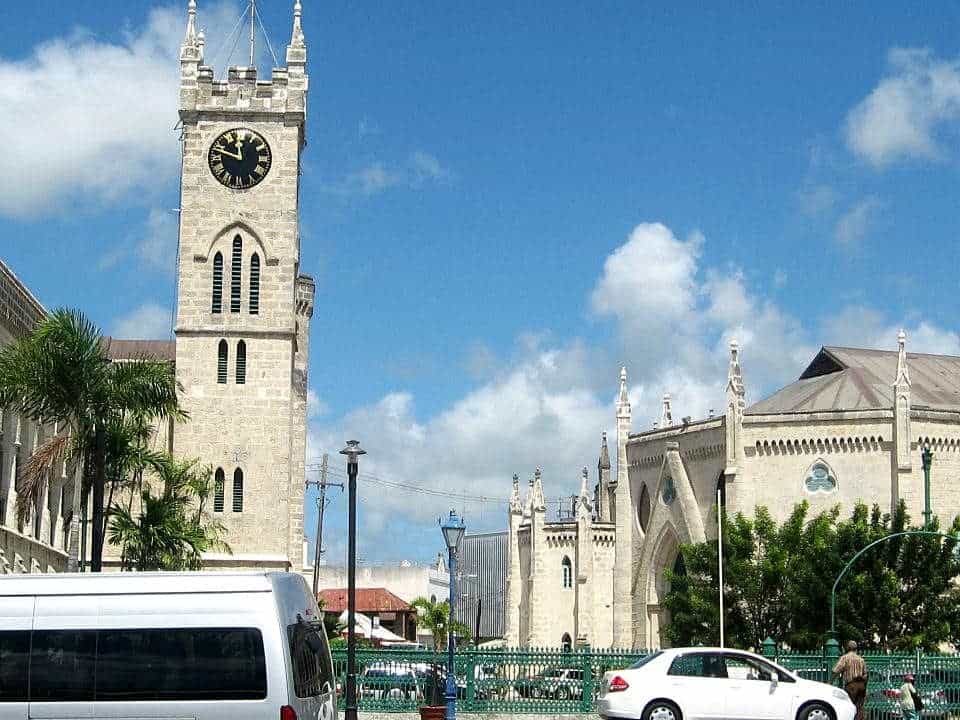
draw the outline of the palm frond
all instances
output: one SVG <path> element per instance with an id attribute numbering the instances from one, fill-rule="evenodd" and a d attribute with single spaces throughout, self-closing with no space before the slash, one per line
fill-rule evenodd
<path id="1" fill-rule="evenodd" d="M 36 448 L 20 470 L 16 508 L 16 516 L 19 524 L 26 523 L 32 509 L 39 506 L 48 486 L 51 474 L 60 470 L 65 460 L 73 454 L 72 436 L 64 432 L 46 440 L 40 447 Z"/>

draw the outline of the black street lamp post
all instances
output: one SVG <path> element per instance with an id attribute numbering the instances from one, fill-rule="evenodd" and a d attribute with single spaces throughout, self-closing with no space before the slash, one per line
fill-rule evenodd
<path id="1" fill-rule="evenodd" d="M 456 599 L 457 549 L 466 529 L 464 523 L 452 509 L 448 518 L 441 523 L 441 527 L 448 550 L 449 564 L 449 610 L 447 626 L 448 662 L 446 684 L 446 709 L 445 720 L 455 720 L 456 712 L 456 696 L 457 690 L 455 670 L 455 636 L 453 631 L 454 611 Z"/>
<path id="2" fill-rule="evenodd" d="M 356 665 L 356 648 L 355 625 L 356 601 L 356 483 L 358 471 L 358 457 L 366 453 L 356 440 L 350 440 L 340 453 L 347 456 L 349 518 L 348 525 L 348 607 L 347 666 L 345 720 L 357 720 Z"/>
<path id="3" fill-rule="evenodd" d="M 930 480 L 933 453 L 932 453 L 929 442 L 924 445 L 921 455 L 924 478 L 924 527 L 929 529 L 932 519 L 931 498 L 930 493 L 931 489 Z"/>

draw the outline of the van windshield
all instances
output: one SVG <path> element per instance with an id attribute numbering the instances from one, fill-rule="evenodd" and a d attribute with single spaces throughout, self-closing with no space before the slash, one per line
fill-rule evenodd
<path id="1" fill-rule="evenodd" d="M 335 684 L 332 664 L 327 640 L 322 624 L 310 623 L 302 621 L 287 626 L 295 695 L 299 698 L 312 697 L 331 692 Z"/>

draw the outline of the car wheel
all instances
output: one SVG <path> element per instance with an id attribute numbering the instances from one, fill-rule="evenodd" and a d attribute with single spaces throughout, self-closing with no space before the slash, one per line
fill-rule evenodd
<path id="1" fill-rule="evenodd" d="M 556 695 L 557 700 L 570 700 L 571 696 L 570 689 L 562 687 L 557 690 Z"/>
<path id="2" fill-rule="evenodd" d="M 643 714 L 643 720 L 682 720 L 682 716 L 680 710 L 674 703 L 664 700 L 656 700 L 649 705 L 645 710 Z"/>
<path id="3" fill-rule="evenodd" d="M 799 715 L 798 720 L 833 720 L 833 716 L 829 707 L 822 703 L 812 703 L 804 708 Z"/>

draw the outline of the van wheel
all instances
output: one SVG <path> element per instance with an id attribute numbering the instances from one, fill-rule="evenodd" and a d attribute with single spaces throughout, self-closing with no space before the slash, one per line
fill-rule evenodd
<path id="1" fill-rule="evenodd" d="M 798 716 L 798 720 L 833 720 L 833 715 L 829 707 L 822 703 L 815 702 L 805 707 Z"/>
<path id="2" fill-rule="evenodd" d="M 646 708 L 643 714 L 643 720 L 682 720 L 682 715 L 679 709 L 674 703 L 664 700 L 655 700 Z"/>

